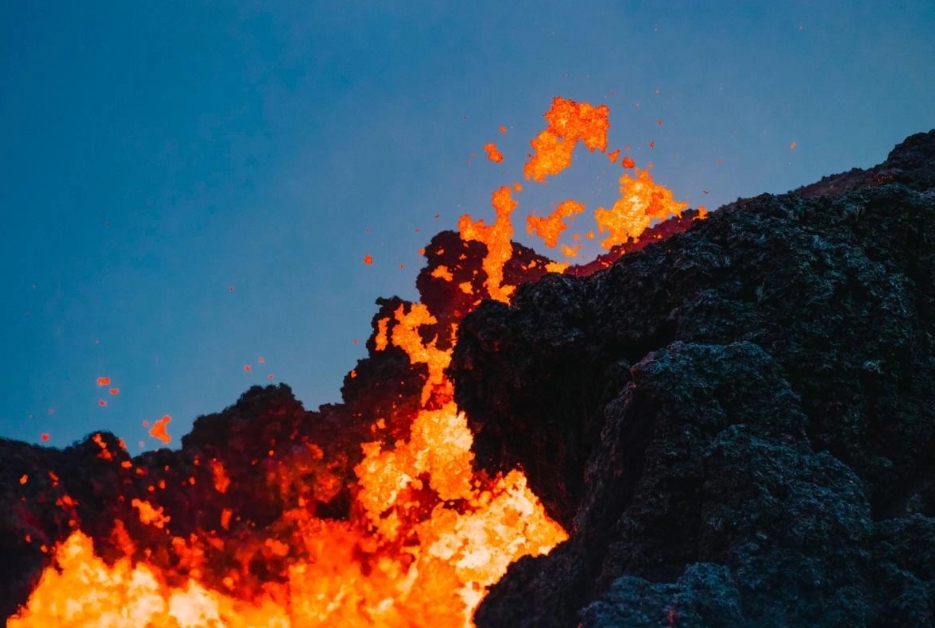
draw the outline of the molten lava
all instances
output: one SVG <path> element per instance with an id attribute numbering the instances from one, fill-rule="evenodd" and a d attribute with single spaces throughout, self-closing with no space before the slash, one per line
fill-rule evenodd
<path id="1" fill-rule="evenodd" d="M 361 443 L 362 460 L 353 468 L 357 479 L 350 491 L 352 503 L 345 517 L 321 518 L 300 498 L 269 526 L 251 533 L 263 539 L 254 549 L 282 569 L 253 587 L 258 577 L 247 559 L 229 564 L 229 573 L 218 583 L 205 578 L 208 555 L 223 548 L 232 549 L 234 557 L 249 555 L 213 529 L 185 537 L 170 535 L 174 518 L 149 500 L 134 498 L 131 504 L 139 521 L 114 520 L 111 538 L 124 555 L 104 559 L 77 523 L 65 541 L 53 549 L 53 564 L 45 569 L 26 606 L 9 621 L 10 628 L 49 626 L 258 627 L 326 626 L 357 627 L 472 626 L 472 614 L 490 586 L 520 557 L 545 554 L 568 537 L 547 515 L 519 469 L 494 477 L 473 470 L 472 434 L 465 417 L 453 403 L 453 385 L 446 375 L 459 319 L 485 297 L 509 302 L 517 281 L 505 282 L 509 265 L 514 259 L 512 215 L 523 187 L 518 182 L 493 192 L 494 224 L 462 215 L 458 225 L 465 250 L 480 251 L 479 271 L 466 276 L 469 259 L 434 267 L 429 277 L 452 285 L 452 294 L 468 303 L 442 324 L 423 303 L 401 304 L 377 322 L 372 347 L 377 352 L 401 351 L 422 375 L 422 388 L 413 394 L 411 419 L 406 437 Z M 546 115 L 547 127 L 531 143 L 533 152 L 524 168 L 525 177 L 539 183 L 569 167 L 576 143 L 606 153 L 610 109 L 556 97 Z M 673 201 L 671 191 L 653 182 L 648 170 L 639 170 L 628 156 L 622 165 L 635 171 L 620 178 L 620 199 L 594 213 L 598 230 L 608 233 L 604 247 L 637 239 L 654 221 L 680 214 L 686 204 Z M 569 198 L 545 218 L 528 216 L 527 225 L 553 249 L 570 226 L 564 220 L 584 212 L 585 206 Z M 226 499 L 231 492 L 231 470 L 214 458 L 204 463 L 208 486 Z M 274 464 L 266 466 L 269 482 L 294 485 L 301 474 Z M 539 261 L 520 267 L 530 277 L 566 269 L 567 263 Z M 240 520 L 233 504 L 219 511 L 215 525 L 226 534 Z M 171 536 L 171 556 L 156 561 L 148 540 Z M 293 444 L 304 449 L 308 465 L 319 464 L 324 454 L 316 444 Z M 168 415 L 155 423 L 150 434 L 168 444 Z M 314 490 L 333 497 L 342 488 L 322 480 Z M 484 147 L 493 162 L 504 158 L 492 143 Z M 382 433 L 391 416 L 374 423 L 372 433 Z M 194 470 L 178 479 L 195 486 Z M 117 455 L 100 439 L 102 454 Z M 121 466 L 129 472 L 134 463 L 125 459 Z M 608 156 L 614 162 L 621 153 L 617 149 Z M 109 386 L 109 378 L 99 378 L 98 385 Z M 563 245 L 569 255 L 578 247 Z"/>
<path id="2" fill-rule="evenodd" d="M 170 415 L 166 415 L 155 422 L 149 432 L 150 436 L 159 440 L 166 444 L 171 443 L 171 437 L 167 431 L 167 426 L 171 419 Z"/>
<path id="3" fill-rule="evenodd" d="M 544 218 L 531 215 L 527 217 L 527 234 L 534 233 L 543 239 L 545 245 L 550 248 L 555 248 L 561 235 L 569 226 L 564 219 L 583 212 L 586 208 L 582 203 L 569 199 L 558 204 L 554 212 Z"/>

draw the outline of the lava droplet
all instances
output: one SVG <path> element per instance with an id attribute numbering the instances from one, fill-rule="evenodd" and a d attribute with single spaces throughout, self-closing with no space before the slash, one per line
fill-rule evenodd
<path id="1" fill-rule="evenodd" d="M 493 162 L 498 163 L 503 162 L 503 156 L 494 143 L 489 143 L 484 145 L 484 150 L 486 151 L 488 159 Z"/>
<path id="2" fill-rule="evenodd" d="M 167 432 L 166 427 L 169 422 L 171 422 L 171 418 L 169 415 L 165 415 L 160 419 L 155 422 L 149 433 L 152 437 L 162 441 L 164 444 L 168 444 L 171 440 L 171 436 Z"/>

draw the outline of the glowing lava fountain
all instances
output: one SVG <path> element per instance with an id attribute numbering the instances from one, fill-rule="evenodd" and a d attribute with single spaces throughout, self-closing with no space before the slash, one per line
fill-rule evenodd
<path id="1" fill-rule="evenodd" d="M 497 219 L 491 225 L 464 215 L 458 223 L 463 250 L 479 252 L 480 260 L 463 255 L 443 265 L 444 251 L 436 249 L 430 280 L 452 287 L 448 294 L 464 306 L 450 306 L 442 318 L 425 303 L 401 304 L 377 322 L 371 351 L 401 350 L 421 374 L 423 384 L 412 400 L 407 437 L 362 442 L 347 516 L 318 518 L 301 498 L 276 521 L 255 534 L 266 535 L 260 548 L 270 563 L 280 565 L 277 576 L 247 588 L 250 565 L 233 563 L 220 583 L 205 578 L 206 556 L 235 542 L 213 532 L 170 537 L 171 556 L 156 560 L 144 538 L 127 530 L 144 528 L 147 535 L 171 535 L 172 517 L 146 499 L 132 500 L 140 522 L 113 521 L 110 539 L 124 554 L 103 559 L 75 519 L 68 539 L 47 551 L 52 559 L 25 606 L 9 621 L 10 628 L 49 626 L 167 627 L 432 626 L 472 626 L 472 614 L 490 586 L 521 556 L 545 554 L 568 535 L 549 518 L 519 469 L 493 478 L 473 470 L 472 436 L 465 417 L 453 403 L 453 383 L 445 376 L 460 319 L 486 297 L 508 302 L 520 280 L 535 280 L 547 272 L 592 272 L 647 240 L 640 235 L 655 222 L 679 215 L 687 207 L 626 156 L 621 162 L 620 196 L 609 209 L 597 208 L 593 214 L 607 254 L 589 266 L 569 267 L 569 262 L 553 262 L 513 243 L 512 215 L 523 187 L 518 183 L 496 190 L 491 198 Z M 533 151 L 524 167 L 525 179 L 540 183 L 569 167 L 576 144 L 607 153 L 608 108 L 556 98 L 546 115 L 547 128 L 531 141 Z M 566 220 L 585 211 L 583 204 L 568 198 L 546 217 L 528 216 L 527 227 L 553 249 L 569 226 Z M 217 459 L 206 461 L 217 493 L 224 494 L 230 485 L 228 470 Z M 220 512 L 219 528 L 226 531 L 237 514 L 232 507 Z M 269 472 L 269 482 L 295 482 L 289 470 Z M 504 157 L 492 143 L 485 147 L 492 162 L 501 163 Z M 398 416 L 378 419 L 371 428 L 376 435 Z M 321 448 L 309 443 L 306 452 L 315 463 L 323 457 Z M 101 457 L 118 455 L 100 439 Z M 561 250 L 570 258 L 578 249 L 565 245 Z M 620 150 L 606 155 L 616 164 Z"/>

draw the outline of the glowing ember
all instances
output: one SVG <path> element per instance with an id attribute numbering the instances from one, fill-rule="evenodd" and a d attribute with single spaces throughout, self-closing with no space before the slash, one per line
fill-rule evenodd
<path id="1" fill-rule="evenodd" d="M 424 303 L 400 304 L 377 322 L 372 344 L 375 351 L 403 351 L 423 381 L 406 414 L 377 418 L 369 428 L 375 439 L 404 418 L 409 432 L 360 445 L 361 456 L 350 491 L 351 505 L 345 519 L 318 518 L 302 497 L 269 526 L 251 529 L 234 502 L 210 513 L 211 528 L 186 537 L 172 536 L 173 525 L 193 513 L 166 512 L 158 497 L 167 486 L 195 486 L 197 471 L 188 470 L 170 480 L 141 478 L 147 471 L 125 459 L 119 467 L 141 481 L 149 498 L 129 501 L 138 520 L 114 521 L 111 541 L 126 555 L 106 563 L 96 555 L 91 539 L 78 530 L 52 551 L 55 563 L 44 571 L 26 606 L 9 621 L 10 628 L 47 626 L 207 628 L 330 626 L 403 628 L 420 626 L 471 627 L 473 612 L 487 591 L 519 557 L 545 554 L 568 535 L 550 519 L 518 469 L 495 477 L 473 473 L 472 433 L 453 401 L 453 385 L 446 375 L 460 317 L 440 323 Z M 496 189 L 491 200 L 497 218 L 491 226 L 464 214 L 457 223 L 462 241 L 483 243 L 482 274 L 459 262 L 436 266 L 429 274 L 472 307 L 487 297 L 508 303 L 516 282 L 504 283 L 506 263 L 514 261 L 512 215 L 521 184 Z M 548 126 L 531 143 L 534 151 L 523 169 L 527 178 L 540 182 L 570 166 L 573 149 L 580 140 L 591 151 L 607 149 L 608 108 L 556 98 L 545 116 Z M 626 156 L 621 165 L 635 171 L 620 178 L 620 197 L 610 210 L 599 208 L 594 214 L 606 247 L 635 238 L 654 221 L 677 214 L 685 207 Z M 304 487 L 299 479 L 307 469 L 292 468 L 276 458 L 278 444 L 253 463 L 259 475 L 299 493 L 336 495 L 342 481 L 318 478 L 316 487 Z M 584 205 L 569 198 L 546 217 L 528 216 L 527 227 L 554 249 L 568 226 L 566 219 L 584 212 Z M 197 485 L 231 500 L 237 469 L 211 457 L 193 461 L 206 474 Z M 226 547 L 235 551 L 229 571 L 215 581 L 204 577 L 207 555 Z M 563 272 L 569 264 L 539 259 L 523 263 L 519 273 Z M 324 452 L 317 444 L 295 440 L 286 445 L 305 452 L 304 465 L 323 464 Z M 252 564 L 256 552 L 280 571 L 258 585 Z M 150 552 L 153 537 L 170 542 L 171 559 L 158 562 Z M 149 434 L 168 445 L 168 414 L 154 423 Z M 113 460 L 118 453 L 98 434 L 99 458 Z M 77 503 L 59 489 L 56 503 L 73 510 Z M 485 145 L 489 160 L 500 162 L 504 158 L 493 143 Z M 560 247 L 567 256 L 577 255 L 580 244 Z M 365 381 L 355 369 L 346 380 Z M 615 164 L 621 152 L 615 149 L 607 157 Z M 97 378 L 99 386 L 110 386 L 110 378 Z"/>
<path id="2" fill-rule="evenodd" d="M 484 145 L 484 150 L 486 151 L 488 159 L 493 162 L 499 163 L 503 161 L 503 156 L 497 148 L 494 143 L 489 143 Z"/>
<path id="3" fill-rule="evenodd" d="M 594 107 L 588 103 L 581 103 L 557 97 L 553 101 L 551 109 L 544 115 L 549 126 L 530 142 L 534 152 L 524 168 L 525 177 L 540 182 L 548 176 L 558 174 L 570 165 L 573 151 L 578 141 L 582 141 L 589 150 L 606 150 L 609 125 L 609 108 L 605 106 Z"/>
<path id="4" fill-rule="evenodd" d="M 149 502 L 137 499 L 133 499 L 130 504 L 139 511 L 139 517 L 142 524 L 150 524 L 157 528 L 162 529 L 172 518 L 163 514 L 163 508 L 153 507 Z"/>
<path id="5" fill-rule="evenodd" d="M 393 328 L 392 336 L 393 344 L 403 349 L 408 355 L 413 364 L 425 364 L 428 368 L 428 376 L 422 391 L 421 402 L 424 407 L 434 393 L 446 403 L 453 395 L 451 383 L 443 373 L 450 361 L 450 353 L 436 348 L 434 340 L 426 346 L 419 334 L 419 327 L 433 324 L 437 322 L 425 305 L 418 303 L 412 305 L 409 313 L 404 313 L 404 306 L 400 305 L 394 315 L 398 324 Z M 453 325 L 450 336 L 454 337 L 456 329 Z"/>
<path id="6" fill-rule="evenodd" d="M 453 276 L 446 266 L 441 265 L 443 266 L 439 266 L 432 271 L 431 276 L 443 279 L 449 282 L 453 280 Z"/>
<path id="7" fill-rule="evenodd" d="M 674 200 L 672 190 L 654 182 L 649 170 L 635 169 L 636 177 L 626 173 L 620 178 L 620 197 L 614 204 L 610 211 L 599 207 L 594 214 L 601 233 L 608 232 L 608 237 L 601 241 L 601 245 L 608 250 L 615 244 L 627 242 L 631 238 L 636 238 L 649 227 L 654 219 L 663 220 L 673 215 L 679 215 L 683 209 L 687 208 L 688 204 Z"/>
<path id="8" fill-rule="evenodd" d="M 527 216 L 527 233 L 535 233 L 543 239 L 545 245 L 550 248 L 556 247 L 560 236 L 568 226 L 563 219 L 583 212 L 585 208 L 583 204 L 570 199 L 560 203 L 552 213 L 545 218 Z"/>
<path id="9" fill-rule="evenodd" d="M 578 245 L 573 247 L 571 246 L 563 245 L 561 248 L 562 253 L 567 257 L 576 257 L 578 253 L 582 247 L 582 245 Z"/>
<path id="10" fill-rule="evenodd" d="M 154 423 L 149 432 L 150 436 L 161 441 L 165 444 L 171 443 L 171 437 L 167 432 L 166 427 L 169 422 L 171 422 L 171 418 L 169 415 L 165 415 Z"/>
<path id="11" fill-rule="evenodd" d="M 512 197 L 511 189 L 503 186 L 492 194 L 492 204 L 496 213 L 496 219 L 494 225 L 486 226 L 483 218 L 473 223 L 468 215 L 461 216 L 458 225 L 462 239 L 484 242 L 488 251 L 483 263 L 483 268 L 487 274 L 486 287 L 491 298 L 507 302 L 512 291 L 511 287 L 502 285 L 503 266 L 512 255 L 512 241 L 513 229 L 510 215 L 518 204 Z"/>

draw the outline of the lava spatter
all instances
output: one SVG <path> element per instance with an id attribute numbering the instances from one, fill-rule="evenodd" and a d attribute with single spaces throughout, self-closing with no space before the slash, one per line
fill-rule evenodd
<path id="1" fill-rule="evenodd" d="M 421 383 L 369 427 L 374 440 L 361 442 L 350 486 L 323 472 L 312 487 L 303 484 L 310 468 L 329 468 L 322 446 L 298 440 L 276 444 L 247 470 L 300 495 L 347 496 L 351 505 L 339 516 L 322 516 L 301 496 L 265 527 L 252 530 L 233 501 L 239 469 L 215 458 L 197 461 L 171 483 L 146 477 L 146 471 L 131 464 L 120 467 L 127 477 L 149 486 L 145 498 L 131 501 L 135 517 L 113 521 L 112 544 L 126 555 L 104 562 L 88 534 L 77 529 L 53 550 L 54 563 L 44 571 L 26 606 L 7 624 L 13 628 L 48 626 L 144 626 L 177 628 L 330 626 L 371 627 L 471 626 L 473 612 L 487 591 L 519 557 L 545 554 L 568 536 L 548 515 L 518 469 L 493 477 L 474 471 L 473 436 L 466 417 L 453 403 L 453 386 L 446 373 L 459 321 L 485 297 L 509 302 L 518 283 L 569 268 L 513 244 L 512 215 L 523 187 L 518 183 L 494 190 L 491 201 L 496 217 L 492 225 L 465 215 L 459 221 L 458 256 L 437 262 L 426 277 L 450 287 L 448 295 L 459 303 L 442 317 L 423 303 L 400 304 L 384 310 L 374 329 L 372 351 L 403 354 Z M 545 117 L 548 126 L 531 143 L 533 152 L 523 170 L 526 178 L 540 183 L 566 169 L 579 142 L 591 151 L 606 152 L 610 109 L 556 97 Z M 626 156 L 622 165 L 635 171 L 621 179 L 621 196 L 609 210 L 599 209 L 594 216 L 607 244 L 637 238 L 653 221 L 677 214 L 685 207 Z M 196 474 L 204 472 L 204 488 L 227 504 L 211 514 L 210 524 L 189 535 L 172 536 L 176 518 L 193 514 L 167 511 L 158 495 L 180 485 L 196 486 Z M 527 227 L 554 248 L 568 228 L 567 218 L 584 213 L 584 205 L 568 198 L 545 218 L 529 217 Z M 227 574 L 215 582 L 205 576 L 210 557 L 223 550 L 235 557 Z M 154 423 L 149 435 L 169 444 L 167 415 Z M 160 538 L 173 554 L 161 563 L 150 551 Z M 258 555 L 272 575 L 263 581 L 255 564 Z M 369 381 L 359 366 L 345 382 Z M 488 157 L 498 163 L 504 158 L 492 143 Z M 436 247 L 429 254 L 443 259 L 444 251 Z M 280 447 L 289 449 L 291 458 L 280 458 Z M 394 424 L 393 438 L 381 437 Z M 561 245 L 576 255 L 578 246 Z M 608 155 L 615 163 L 620 151 Z"/>

